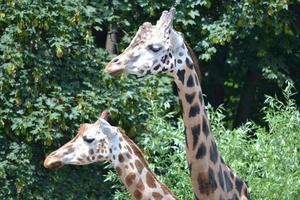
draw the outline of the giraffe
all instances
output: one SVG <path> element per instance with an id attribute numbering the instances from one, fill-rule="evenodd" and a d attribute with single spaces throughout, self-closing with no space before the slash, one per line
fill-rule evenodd
<path id="1" fill-rule="evenodd" d="M 250 199 L 246 184 L 225 164 L 218 150 L 214 137 L 213 137 L 204 104 L 202 90 L 200 84 L 200 72 L 197 59 L 189 45 L 185 42 L 182 34 L 173 29 L 173 19 L 175 15 L 175 8 L 171 8 L 170 11 L 164 11 L 155 26 L 148 22 L 143 23 L 140 27 L 135 36 L 127 48 L 119 55 L 110 61 L 105 68 L 104 71 L 112 75 L 116 75 L 123 72 L 140 76 L 144 76 L 150 74 L 166 73 L 172 76 L 177 86 L 179 97 L 185 128 L 185 134 L 187 157 L 192 182 L 193 190 L 196 199 L 240 199 L 245 200 Z"/>
<path id="2" fill-rule="evenodd" d="M 148 164 L 144 157 L 142 152 L 136 144 L 120 129 L 111 125 L 107 122 L 108 112 L 104 110 L 101 115 L 95 123 L 91 124 L 86 123 L 82 124 L 76 136 L 71 140 L 57 150 L 47 156 L 44 162 L 44 167 L 53 169 L 61 167 L 66 164 L 83 165 L 105 160 L 110 161 L 120 177 L 122 181 L 134 199 L 139 200 L 147 200 L 151 199 L 158 200 L 177 200 L 178 198 L 162 183 L 158 180 L 153 172 L 149 169 Z"/>

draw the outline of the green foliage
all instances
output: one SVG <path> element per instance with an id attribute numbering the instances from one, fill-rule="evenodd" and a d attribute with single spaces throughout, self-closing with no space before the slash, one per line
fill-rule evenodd
<path id="1" fill-rule="evenodd" d="M 96 114 L 104 105 L 105 99 L 100 99 L 96 92 L 101 93 L 93 84 L 100 85 L 103 76 L 99 72 L 98 66 L 106 62 L 107 53 L 100 49 L 95 48 L 90 29 L 94 22 L 91 18 L 91 7 L 78 1 L 68 2 L 63 5 L 60 1 L 54 2 L 9 1 L 0 5 L 0 28 L 2 33 L 0 41 L 0 99 L 1 103 L 0 116 L 0 142 L 1 146 L 0 167 L 0 189 L 0 199 L 97 199 L 110 193 L 100 193 L 101 187 L 104 191 L 109 188 L 109 184 L 105 185 L 101 179 L 101 167 L 97 166 L 86 168 L 66 168 L 57 172 L 45 170 L 42 165 L 45 155 L 59 146 L 75 134 L 80 122 L 85 121 Z M 99 179 L 94 179 L 94 174 L 99 174 Z M 78 182 L 78 174 L 83 175 Z M 93 16 L 96 21 L 97 17 L 94 11 Z"/>
<path id="2" fill-rule="evenodd" d="M 295 103 L 290 98 L 282 103 L 276 99 L 268 97 L 262 121 L 258 111 L 261 107 L 257 105 L 254 110 L 256 123 L 252 122 L 232 131 L 225 128 L 233 122 L 233 117 L 250 69 L 259 77 L 250 83 L 256 83 L 255 99 L 263 105 L 264 95 L 277 93 L 280 100 L 284 97 L 278 86 L 283 84 L 286 79 L 294 80 L 296 89 L 299 89 L 299 18 L 299 1 L 258 1 L 254 0 L 232 1 L 191 0 L 161 1 L 63 1 L 59 0 L 49 1 L 8 0 L 0 3 L 0 194 L 0 199 L 108 199 L 115 190 L 119 200 L 128 198 L 119 183 L 113 187 L 109 182 L 105 182 L 103 174 L 108 171 L 102 164 L 80 167 L 68 166 L 56 171 L 45 170 L 42 165 L 45 155 L 63 144 L 75 135 L 80 123 L 94 121 L 101 110 L 107 108 L 111 110 L 114 123 L 124 128 L 130 137 L 137 137 L 138 144 L 142 146 L 151 165 L 162 181 L 171 187 L 181 199 L 193 198 L 185 193 L 190 186 L 187 174 L 182 131 L 182 122 L 177 123 L 180 113 L 177 101 L 171 90 L 171 79 L 165 76 L 140 79 L 132 76 L 115 78 L 110 77 L 101 72 L 106 62 L 112 58 L 104 49 L 97 46 L 93 34 L 106 31 L 109 24 L 117 25 L 120 38 L 118 46 L 120 51 L 126 47 L 140 24 L 146 21 L 155 22 L 163 10 L 175 5 L 177 12 L 174 28 L 183 32 L 186 38 L 196 50 L 202 63 L 204 91 L 214 106 L 225 102 L 226 109 L 210 113 L 219 146 L 226 160 L 249 184 L 253 197 L 259 199 L 275 199 L 280 190 L 282 199 L 296 199 L 299 195 L 299 161 L 298 152 L 299 140 L 296 136 L 299 129 L 299 112 Z M 114 181 L 119 180 L 110 173 L 109 177 Z M 295 98 L 299 100 L 299 94 L 295 94 Z"/>
<path id="3" fill-rule="evenodd" d="M 293 80 L 298 90 L 300 86 L 297 80 L 300 75 L 299 65 L 300 61 L 299 48 L 300 44 L 298 39 L 300 35 L 299 17 L 300 9 L 298 0 L 281 1 L 253 0 L 230 1 L 192 0 L 178 1 L 175 29 L 181 30 L 194 48 L 201 62 L 201 70 L 204 74 L 203 79 L 204 90 L 207 95 L 209 101 L 215 107 L 221 104 L 228 106 L 226 110 L 227 121 L 227 125 L 232 126 L 234 120 L 238 122 L 239 112 L 242 114 L 248 105 L 251 109 L 241 121 L 245 122 L 245 118 L 251 118 L 258 122 L 260 121 L 261 117 L 258 113 L 263 106 L 264 94 L 272 95 L 281 93 L 280 89 L 286 80 Z M 249 90 L 249 84 L 253 89 L 243 96 L 243 90 Z M 245 105 L 238 105 L 239 100 L 245 102 L 250 99 Z M 299 93 L 295 97 L 299 106 Z M 253 99 L 250 98 L 254 95 Z"/>
<path id="4" fill-rule="evenodd" d="M 105 183 L 102 175 L 105 171 L 102 166 L 86 167 L 66 167 L 58 172 L 54 172 L 44 169 L 42 165 L 45 155 L 63 144 L 76 134 L 78 128 L 81 123 L 95 120 L 99 112 L 107 108 L 111 109 L 114 121 L 126 129 L 130 135 L 134 137 L 136 128 L 142 129 L 139 122 L 148 118 L 147 112 L 142 113 L 149 105 L 145 97 L 157 98 L 162 101 L 165 95 L 172 97 L 171 92 L 162 86 L 170 84 L 169 78 L 143 80 L 132 77 L 128 79 L 113 79 L 102 72 L 105 63 L 112 57 L 104 50 L 95 46 L 91 28 L 104 27 L 102 17 L 108 21 L 106 12 L 101 12 L 102 8 L 108 5 L 82 3 L 82 1 L 52 2 L 10 1 L 0 5 L 0 27 L 2 34 L 0 40 L 0 100 L 1 104 L 0 115 L 1 148 L 0 167 L 0 187 L 4 189 L 0 191 L 0 199 L 97 199 L 103 197 L 109 198 L 110 192 L 104 192 L 110 189 L 110 183 Z M 156 87 L 160 87 L 160 90 L 152 90 Z M 95 174 L 100 174 L 96 179 Z"/>
<path id="5" fill-rule="evenodd" d="M 266 97 L 265 105 L 263 111 L 265 126 L 259 125 L 253 122 L 249 122 L 239 128 L 232 130 L 226 129 L 224 125 L 224 112 L 222 108 L 215 110 L 210 106 L 208 106 L 209 117 L 218 146 L 223 158 L 240 177 L 247 182 L 252 199 L 299 199 L 300 195 L 300 173 L 299 169 L 300 161 L 299 151 L 300 141 L 299 137 L 300 123 L 300 112 L 291 96 L 292 94 L 291 90 L 292 86 L 289 83 L 284 92 L 286 98 L 284 102 L 272 97 Z M 150 163 L 151 168 L 163 182 L 167 184 L 176 195 L 181 199 L 189 200 L 194 198 L 191 192 L 191 185 L 185 157 L 185 147 L 183 129 L 183 123 L 180 119 L 177 124 L 173 124 L 173 119 L 174 113 L 170 112 L 162 118 L 162 114 L 168 109 L 168 104 L 164 105 L 161 102 L 153 101 L 151 109 L 153 117 L 147 123 L 148 132 L 143 133 L 138 139 Z M 130 199 L 129 195 L 122 185 L 118 182 L 115 173 L 110 173 L 107 179 L 115 181 L 115 187 L 119 189 L 115 194 L 115 199 L 121 200 Z"/>
<path id="6" fill-rule="evenodd" d="M 216 134 L 218 143 L 227 163 L 236 170 L 237 174 L 241 175 L 247 182 L 250 187 L 250 193 L 253 199 L 298 199 L 300 196 L 300 185 L 299 178 L 300 174 L 299 167 L 300 160 L 299 151 L 300 141 L 299 137 L 300 123 L 300 112 L 292 98 L 292 86 L 289 82 L 284 91 L 285 100 L 281 101 L 274 97 L 266 96 L 265 105 L 263 109 L 264 121 L 264 127 L 253 122 L 249 122 L 239 128 L 232 131 L 227 130 L 222 122 L 223 116 L 220 112 L 218 117 L 212 119 L 213 123 L 219 125 L 212 128 Z M 248 135 L 252 135 L 251 139 Z"/>
<path id="7" fill-rule="evenodd" d="M 7 138 L 0 135 L 0 141 L 1 145 L 0 150 L 0 184 L 1 188 L 0 195 L 1 199 L 13 200 L 16 199 L 67 199 L 101 199 L 110 198 L 106 195 L 110 192 L 110 188 L 109 184 L 103 185 L 101 178 L 101 167 L 99 165 L 80 167 L 65 167 L 56 171 L 50 171 L 43 168 L 42 163 L 45 152 L 40 149 L 41 145 L 33 144 L 31 145 L 24 142 L 8 142 Z M 98 179 L 95 179 L 95 175 L 97 175 Z"/>

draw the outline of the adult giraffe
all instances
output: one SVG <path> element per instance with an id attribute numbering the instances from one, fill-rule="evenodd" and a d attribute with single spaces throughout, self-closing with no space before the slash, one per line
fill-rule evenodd
<path id="1" fill-rule="evenodd" d="M 213 136 L 210 127 L 205 109 L 199 78 L 200 74 L 198 63 L 191 49 L 185 42 L 182 34 L 173 29 L 173 20 L 175 13 L 175 9 L 171 7 L 170 11 L 164 11 L 155 26 L 148 22 L 146 22 L 142 25 L 129 45 L 124 52 L 115 58 L 106 66 L 105 71 L 113 75 L 118 74 L 123 72 L 140 76 L 151 74 L 166 73 L 170 74 L 174 79 L 178 89 L 179 97 L 183 112 L 183 116 L 185 127 L 187 158 L 191 175 L 193 190 L 197 199 L 244 199 L 242 200 L 250 199 L 246 184 L 237 176 L 233 172 L 223 161 L 219 153 Z"/>
<path id="2" fill-rule="evenodd" d="M 99 119 L 95 123 L 91 124 L 86 123 L 81 126 L 77 135 L 70 141 L 55 151 L 48 155 L 44 162 L 44 167 L 49 168 L 59 168 L 66 164 L 80 165 L 84 165 L 99 161 L 109 160 L 110 161 L 120 177 L 125 186 L 131 194 L 134 199 L 139 200 L 147 200 L 151 199 L 158 200 L 177 200 L 170 190 L 156 178 L 154 173 L 149 169 L 148 164 L 138 146 L 124 133 L 117 128 L 112 126 L 106 121 L 108 113 L 104 111 Z"/>

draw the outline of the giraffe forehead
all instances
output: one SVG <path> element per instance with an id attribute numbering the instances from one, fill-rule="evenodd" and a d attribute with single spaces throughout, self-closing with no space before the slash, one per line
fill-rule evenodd
<path id="1" fill-rule="evenodd" d="M 144 26 L 141 26 L 140 28 L 133 39 L 130 46 L 132 46 L 134 47 L 138 45 L 142 45 L 144 44 L 151 43 L 155 42 L 160 43 L 164 42 L 165 38 L 165 32 L 158 28 L 154 26 L 144 28 Z"/>
<path id="2" fill-rule="evenodd" d="M 83 131 L 81 135 L 84 136 L 90 136 L 88 135 L 92 136 L 92 135 L 94 136 L 102 134 L 102 130 L 101 132 L 99 125 L 95 124 L 92 125 L 90 125 L 84 132 Z"/>

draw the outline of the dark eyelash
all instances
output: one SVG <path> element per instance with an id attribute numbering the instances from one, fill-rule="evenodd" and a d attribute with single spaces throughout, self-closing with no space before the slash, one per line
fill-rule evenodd
<path id="1" fill-rule="evenodd" d="M 148 47 L 147 48 L 154 52 L 157 52 L 161 50 L 163 48 L 161 47 L 156 48 L 152 45 L 148 45 Z"/>
<path id="2" fill-rule="evenodd" d="M 95 139 L 94 138 L 90 138 L 90 139 L 85 136 L 83 136 L 83 140 L 88 143 L 92 143 Z"/>

